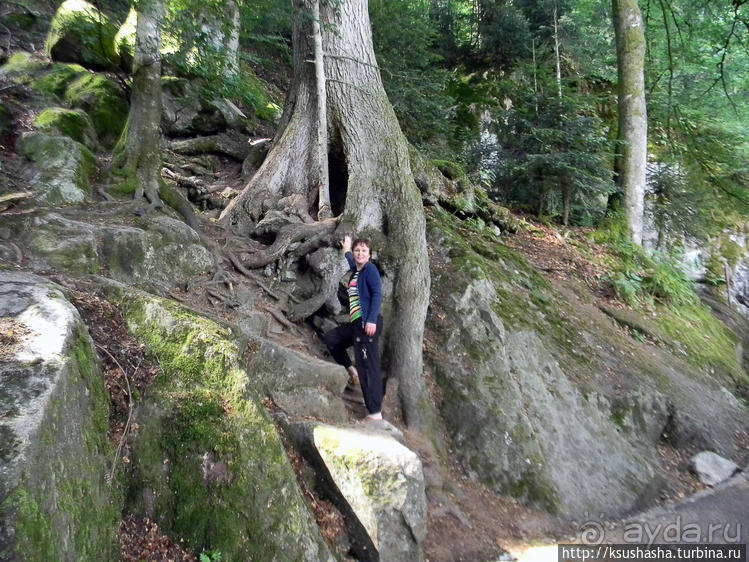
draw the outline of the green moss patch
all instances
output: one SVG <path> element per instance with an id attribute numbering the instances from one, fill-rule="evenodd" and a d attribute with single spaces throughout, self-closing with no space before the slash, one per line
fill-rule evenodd
<path id="1" fill-rule="evenodd" d="M 47 132 L 55 132 L 66 136 L 85 145 L 90 149 L 95 149 L 97 145 L 96 134 L 91 120 L 86 113 L 80 110 L 71 110 L 58 107 L 46 108 L 35 120 L 33 124 L 35 128 Z"/>
<path id="2" fill-rule="evenodd" d="M 40 172 L 35 185 L 40 194 L 39 199 L 47 204 L 76 203 L 86 200 L 90 194 L 92 177 L 96 171 L 96 159 L 89 149 L 65 136 L 36 131 L 23 134 L 18 143 L 18 150 L 26 158 L 35 163 Z"/>
<path id="3" fill-rule="evenodd" d="M 39 77 L 34 79 L 30 84 L 31 88 L 41 93 L 53 95 L 60 99 L 62 99 L 69 84 L 82 75 L 88 73 L 82 66 L 75 64 L 53 64 L 50 69 L 44 71 Z"/>
<path id="4" fill-rule="evenodd" d="M 742 367 L 737 352 L 737 335 L 712 315 L 709 309 L 704 304 L 695 303 L 678 306 L 657 307 L 657 322 L 662 329 L 675 340 L 676 351 L 682 353 L 687 361 L 703 369 L 708 369 L 725 382 L 745 388 L 749 385 L 749 377 Z"/>
<path id="5" fill-rule="evenodd" d="M 79 108 L 86 112 L 92 120 L 97 134 L 102 143 L 108 148 L 112 147 L 120 135 L 128 116 L 129 106 L 122 89 L 112 81 L 102 75 L 94 74 L 89 74 L 79 78 L 69 86 L 65 94 L 65 101 L 75 108 Z"/>
<path id="6" fill-rule="evenodd" d="M 21 75 L 30 75 L 45 68 L 46 64 L 43 62 L 33 58 L 32 54 L 24 51 L 20 51 L 11 56 L 2 68 L 2 73 L 12 77 L 17 77 Z"/>
<path id="7" fill-rule="evenodd" d="M 141 410 L 141 433 L 135 446 L 136 470 L 130 492 L 134 511 L 145 510 L 144 497 L 154 497 L 153 515 L 166 531 L 183 538 L 195 551 L 219 550 L 227 560 L 282 559 L 296 560 L 326 558 L 321 554 L 325 548 L 298 490 L 295 478 L 276 430 L 250 385 L 248 373 L 242 367 L 240 351 L 229 330 L 167 301 L 134 298 L 122 305 L 129 327 L 156 355 L 164 370 Z"/>

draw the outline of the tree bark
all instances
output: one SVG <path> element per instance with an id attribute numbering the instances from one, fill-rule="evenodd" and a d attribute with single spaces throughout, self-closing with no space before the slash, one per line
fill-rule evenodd
<path id="1" fill-rule="evenodd" d="M 338 172 L 330 184 L 332 210 L 336 214 L 343 212 L 342 230 L 366 231 L 385 242 L 378 249 L 384 277 L 393 284 L 388 310 L 384 363 L 389 366 L 389 376 L 399 378 L 400 397 L 406 423 L 410 428 L 435 436 L 435 418 L 424 380 L 422 352 L 423 332 L 429 298 L 430 282 L 423 207 L 410 167 L 408 146 L 383 87 L 374 54 L 366 0 L 346 0 L 340 3 L 325 3 L 321 6 L 327 99 L 328 154 L 333 155 Z M 293 194 L 314 195 L 320 179 L 315 163 L 316 119 L 315 79 L 314 65 L 309 63 L 314 51 L 311 15 L 315 0 L 293 0 L 297 15 L 294 26 L 294 73 L 280 126 L 266 160 L 241 193 L 222 213 L 221 220 L 246 232 L 269 205 L 268 200 Z M 308 17 L 298 17 L 305 11 Z"/>
<path id="2" fill-rule="evenodd" d="M 322 31 L 320 23 L 320 0 L 316 0 L 314 4 L 313 25 L 314 51 L 314 58 L 316 82 L 317 117 L 316 129 L 317 133 L 316 154 L 318 181 L 317 191 L 318 195 L 318 215 L 321 220 L 332 216 L 329 189 L 329 173 L 327 149 L 328 145 L 327 128 L 327 105 L 326 82 L 322 36 Z"/>
<path id="3" fill-rule="evenodd" d="M 632 241 L 638 245 L 642 245 L 646 180 L 647 148 L 647 115 L 645 97 L 644 68 L 646 47 L 642 17 L 637 0 L 612 0 L 617 56 L 618 78 L 619 146 L 616 165 L 617 182 L 623 195 L 623 202 Z"/>
<path id="4" fill-rule="evenodd" d="M 560 54 L 559 36 L 558 23 L 558 11 L 557 0 L 554 1 L 553 16 L 553 33 L 555 54 L 556 72 L 556 77 L 558 92 L 558 97 L 561 101 L 562 95 L 561 65 Z"/>
<path id="5" fill-rule="evenodd" d="M 137 5 L 137 20 L 131 105 L 127 125 L 115 151 L 124 151 L 122 162 L 126 177 L 136 179 L 135 198 L 146 197 L 152 206 L 157 207 L 163 206 L 159 195 L 162 160 L 160 123 L 161 111 L 161 62 L 160 58 L 161 26 L 165 12 L 164 0 L 140 0 Z"/>

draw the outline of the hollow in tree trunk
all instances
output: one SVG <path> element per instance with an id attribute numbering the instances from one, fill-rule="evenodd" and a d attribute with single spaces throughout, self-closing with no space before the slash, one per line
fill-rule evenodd
<path id="1" fill-rule="evenodd" d="M 325 63 L 327 106 L 328 158 L 331 164 L 330 201 L 334 215 L 344 214 L 339 230 L 376 231 L 383 242 L 379 254 L 385 277 L 392 281 L 392 301 L 386 322 L 389 326 L 384 357 L 389 376 L 397 378 L 405 420 L 410 428 L 433 435 L 435 418 L 424 380 L 422 354 L 423 332 L 429 297 L 430 284 L 424 213 L 419 191 L 411 173 L 408 146 L 383 87 L 374 54 L 366 0 L 346 0 L 340 3 L 321 2 L 320 15 Z M 294 72 L 281 123 L 266 160 L 241 193 L 223 212 L 221 221 L 247 233 L 265 211 L 279 205 L 278 200 L 293 195 L 304 195 L 310 213 L 316 220 L 320 166 L 315 165 L 317 130 L 316 83 L 312 21 L 315 0 L 294 0 L 296 15 L 293 34 L 294 54 Z"/>

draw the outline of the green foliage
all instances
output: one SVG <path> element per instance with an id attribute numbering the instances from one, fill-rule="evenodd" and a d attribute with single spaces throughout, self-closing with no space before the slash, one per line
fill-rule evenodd
<path id="1" fill-rule="evenodd" d="M 649 196 L 653 204 L 654 221 L 659 230 L 677 240 L 684 236 L 706 239 L 736 223 L 738 215 L 749 215 L 749 146 L 743 128 L 733 124 L 699 116 L 691 118 L 679 111 L 679 117 L 671 120 L 670 137 L 656 137 L 656 152 L 660 162 L 651 166 L 649 177 Z"/>
<path id="2" fill-rule="evenodd" d="M 78 62 L 90 68 L 97 69 L 108 69 L 116 67 L 118 62 L 114 46 L 114 39 L 117 29 L 102 12 L 93 5 L 83 0 L 66 0 L 58 9 L 52 21 L 45 45 L 45 49 L 52 59 L 67 62 Z"/>
<path id="3" fill-rule="evenodd" d="M 202 96 L 207 100 L 227 98 L 240 104 L 262 119 L 271 120 L 277 119 L 280 113 L 277 99 L 271 99 L 268 93 L 272 90 L 254 71 L 248 64 L 256 63 L 257 59 L 244 53 L 237 53 L 237 66 L 233 67 L 232 54 L 228 50 L 228 38 L 234 31 L 224 0 L 211 0 L 207 2 L 195 0 L 178 0 L 168 4 L 164 42 L 170 46 L 163 54 L 166 66 L 174 69 L 175 74 L 191 78 L 200 88 Z M 267 12 L 261 17 L 263 7 L 253 3 L 247 6 L 240 5 L 240 20 L 246 25 L 256 25 L 260 22 L 268 22 L 272 19 Z M 269 10 L 269 14 L 277 14 L 284 11 L 277 8 Z M 248 32 L 246 26 L 242 37 L 246 40 Z"/>
<path id="4" fill-rule="evenodd" d="M 615 190 L 609 169 L 611 156 L 601 121 L 582 97 L 559 99 L 555 97 L 539 99 L 532 95 L 525 96 L 519 95 L 515 107 L 497 112 L 495 119 L 497 134 L 504 151 L 498 170 L 493 195 L 509 203 L 530 205 L 537 210 L 538 215 L 561 215 L 563 222 L 592 222 L 591 216 L 601 217 L 605 209 L 600 200 Z"/>
<path id="5" fill-rule="evenodd" d="M 522 10 L 518 8 L 514 2 L 496 1 L 487 1 L 479 2 L 481 11 L 477 31 L 481 39 L 479 43 L 478 52 L 484 62 L 492 66 L 507 69 L 518 61 L 528 57 L 532 50 L 532 39 L 528 21 Z"/>
<path id="6" fill-rule="evenodd" d="M 435 25 L 427 16 L 428 1 L 390 1 L 376 0 L 369 3 L 373 32 L 374 46 L 384 86 L 404 132 L 410 141 L 429 152 L 440 152 L 440 147 L 445 147 L 453 133 L 453 101 L 445 92 L 450 73 L 438 67 L 441 58 L 432 48 L 436 35 Z"/>
<path id="7" fill-rule="evenodd" d="M 679 305 L 697 302 L 691 283 L 684 272 L 677 256 L 662 252 L 649 252 L 636 245 L 631 241 L 623 215 L 611 215 L 591 237 L 596 243 L 608 243 L 610 251 L 608 267 L 612 270 L 607 279 L 617 295 L 631 306 L 639 306 L 657 301 Z"/>

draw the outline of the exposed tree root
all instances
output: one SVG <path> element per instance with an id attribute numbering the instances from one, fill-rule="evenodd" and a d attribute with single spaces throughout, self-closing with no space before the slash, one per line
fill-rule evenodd
<path id="1" fill-rule="evenodd" d="M 252 255 L 245 261 L 244 266 L 252 269 L 262 267 L 282 257 L 290 244 L 299 240 L 322 234 L 331 234 L 340 221 L 340 217 L 333 218 L 310 224 L 290 224 L 285 226 L 280 229 L 275 241 L 271 246 Z"/>
<path id="2" fill-rule="evenodd" d="M 243 275 L 254 282 L 259 287 L 276 301 L 282 302 L 287 299 L 297 303 L 301 302 L 298 298 L 287 292 L 281 290 L 277 292 L 267 286 L 257 274 L 244 267 L 239 259 L 232 252 L 226 252 L 226 255 L 237 270 Z M 280 291 L 281 295 L 278 294 Z"/>
<path id="3" fill-rule="evenodd" d="M 24 200 L 32 198 L 36 192 L 32 191 L 24 191 L 22 192 L 16 192 L 7 194 L 0 196 L 0 212 L 5 210 L 24 201 Z"/>
<path id="4" fill-rule="evenodd" d="M 346 270 L 345 262 L 334 249 L 317 251 L 308 257 L 308 262 L 314 272 L 321 277 L 322 281 L 320 287 L 311 298 L 291 307 L 287 314 L 292 321 L 299 321 L 305 319 L 313 314 L 327 302 L 336 298 L 339 283 Z"/>
<path id="5" fill-rule="evenodd" d="M 260 308 L 268 313 L 283 326 L 291 330 L 292 332 L 297 333 L 298 331 L 296 326 L 286 318 L 282 311 L 274 307 L 269 306 L 265 306 Z"/>
<path id="6" fill-rule="evenodd" d="M 242 162 L 249 154 L 249 146 L 245 137 L 238 134 L 234 135 L 227 133 L 221 133 L 216 135 L 173 141 L 168 142 L 168 148 L 175 153 L 189 155 L 209 153 L 220 153 L 231 157 L 238 161 Z"/>

